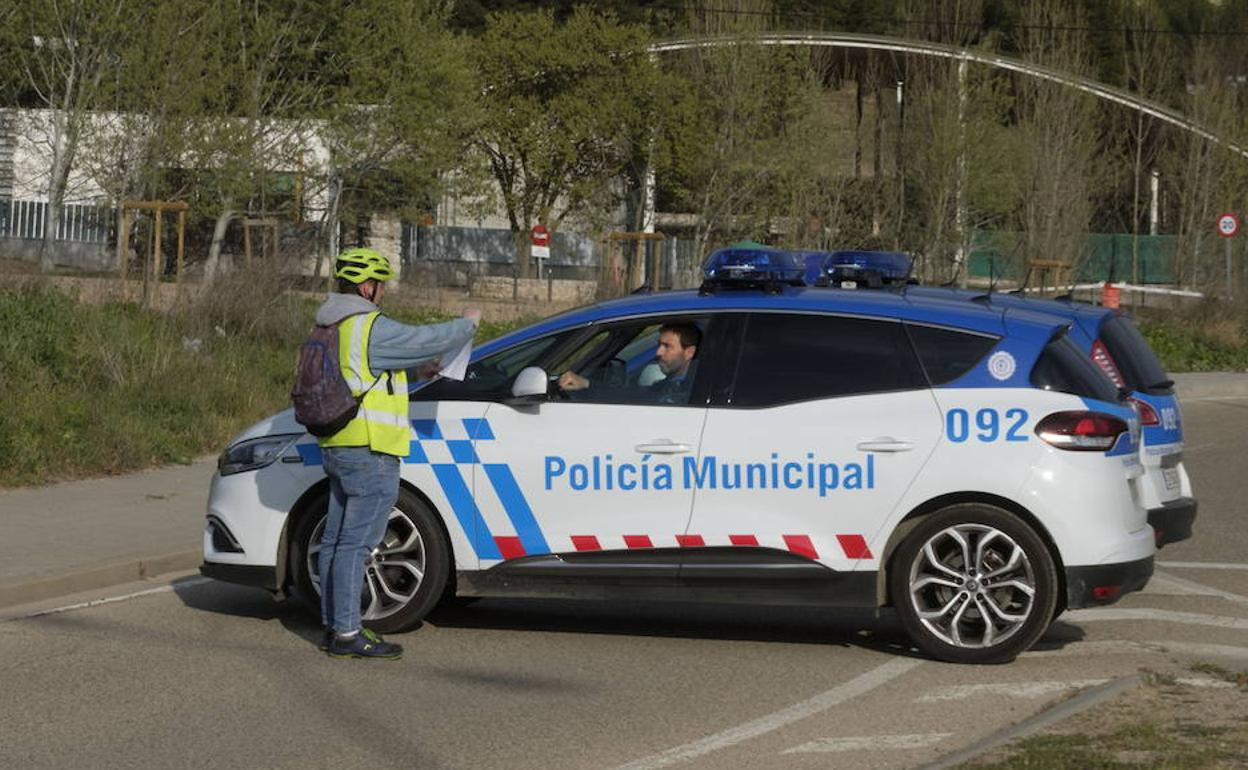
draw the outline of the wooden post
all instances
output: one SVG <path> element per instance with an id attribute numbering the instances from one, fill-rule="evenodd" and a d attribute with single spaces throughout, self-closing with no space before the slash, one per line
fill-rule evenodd
<path id="1" fill-rule="evenodd" d="M 251 267 L 252 252 L 251 241 L 251 229 L 249 224 L 246 220 L 243 222 L 244 240 L 244 248 L 245 264 L 247 268 Z"/>
<path id="2" fill-rule="evenodd" d="M 176 271 L 176 282 L 180 284 L 180 279 L 184 256 L 184 233 L 187 213 L 185 209 L 178 212 L 177 256 Z"/>
<path id="3" fill-rule="evenodd" d="M 158 208 L 155 213 L 154 243 L 152 255 L 153 267 L 153 281 L 158 287 L 160 279 L 162 267 L 161 242 L 162 236 L 163 211 Z"/>
<path id="4" fill-rule="evenodd" d="M 128 268 L 128 232 L 129 224 L 128 209 L 124 203 L 121 205 L 120 221 L 120 225 L 117 236 L 118 241 L 117 248 L 120 278 L 123 283 L 123 292 L 124 290 L 124 282 L 127 278 Z"/>

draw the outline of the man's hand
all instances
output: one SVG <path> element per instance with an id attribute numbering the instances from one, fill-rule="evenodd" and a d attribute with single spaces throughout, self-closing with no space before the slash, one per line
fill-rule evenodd
<path id="1" fill-rule="evenodd" d="M 589 387 L 589 380 L 571 371 L 566 371 L 558 379 L 557 384 L 560 389 L 567 391 L 573 391 L 585 389 Z"/>
<path id="2" fill-rule="evenodd" d="M 480 309 L 468 309 L 463 312 L 463 317 L 473 322 L 474 326 L 480 327 L 482 312 Z"/>
<path id="3" fill-rule="evenodd" d="M 441 368 L 440 359 L 436 359 L 420 364 L 415 368 L 415 372 L 419 380 L 427 380 L 437 376 Z"/>

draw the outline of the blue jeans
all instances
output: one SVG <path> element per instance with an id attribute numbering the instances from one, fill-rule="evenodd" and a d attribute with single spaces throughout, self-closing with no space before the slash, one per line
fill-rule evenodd
<path id="1" fill-rule="evenodd" d="M 384 536 L 390 512 L 396 503 L 399 491 L 400 461 L 398 457 L 374 452 L 367 447 L 328 447 L 323 450 L 323 463 L 330 482 L 329 506 L 319 556 L 322 620 L 324 626 L 342 634 L 361 629 L 361 607 L 365 559 Z"/>

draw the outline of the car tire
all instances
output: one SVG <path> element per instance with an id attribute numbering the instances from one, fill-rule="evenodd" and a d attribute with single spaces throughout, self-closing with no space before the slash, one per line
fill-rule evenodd
<path id="1" fill-rule="evenodd" d="M 925 517 L 901 543 L 890 562 L 889 583 L 892 600 L 901 623 L 917 647 L 934 658 L 955 663 L 987 664 L 1008 662 L 1037 642 L 1049 625 L 1056 611 L 1059 582 L 1053 559 L 1044 543 L 1028 524 L 1005 510 L 985 504 L 961 504 L 947 507 Z"/>
<path id="2" fill-rule="evenodd" d="M 401 489 L 382 542 L 366 563 L 361 601 L 363 625 L 380 633 L 392 633 L 412 629 L 443 599 L 451 568 L 450 549 L 436 515 L 426 503 L 408 489 Z M 328 504 L 328 494 L 321 494 L 308 505 L 293 531 L 290 547 L 292 576 L 297 595 L 319 612 L 320 590 L 318 555 Z"/>

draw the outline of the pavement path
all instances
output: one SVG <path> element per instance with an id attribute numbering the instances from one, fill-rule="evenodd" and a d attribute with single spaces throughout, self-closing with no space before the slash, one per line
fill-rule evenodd
<path id="1" fill-rule="evenodd" d="M 0 608 L 117 585 L 162 574 L 195 569 L 200 564 L 204 514 L 210 481 L 215 469 L 215 458 L 202 458 L 189 465 L 165 467 L 129 475 L 54 484 L 41 487 L 0 490 Z M 1248 398 L 1248 373 L 1174 374 L 1180 399 Z"/>

